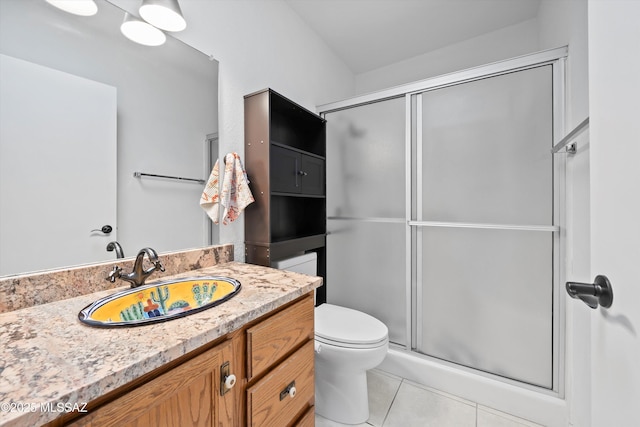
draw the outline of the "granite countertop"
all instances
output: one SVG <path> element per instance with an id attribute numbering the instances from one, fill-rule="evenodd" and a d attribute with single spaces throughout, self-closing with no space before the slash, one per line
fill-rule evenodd
<path id="1" fill-rule="evenodd" d="M 97 299 L 127 287 L 99 292 L 0 314 L 0 426 L 40 425 L 56 418 L 67 408 L 82 405 L 230 332 L 270 311 L 311 291 L 321 285 L 321 278 L 236 262 L 229 262 L 161 279 L 214 275 L 227 276 L 240 280 L 242 289 L 235 297 L 220 305 L 179 319 L 137 327 L 104 329 L 87 326 L 77 319 L 78 312 Z M 151 276 L 149 283 L 156 282 Z"/>

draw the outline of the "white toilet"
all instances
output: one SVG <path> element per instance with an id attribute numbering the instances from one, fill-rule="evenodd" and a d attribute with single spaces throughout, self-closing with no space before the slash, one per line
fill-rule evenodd
<path id="1" fill-rule="evenodd" d="M 315 340 L 316 358 L 315 375 L 316 413 L 325 418 L 344 424 L 358 424 L 366 422 L 369 417 L 367 382 L 366 371 L 379 365 L 386 356 L 388 348 L 388 328 L 379 320 L 367 314 L 347 308 L 325 303 L 315 308 Z M 309 253 L 277 262 L 272 267 L 315 276 L 317 272 L 316 253 Z"/>

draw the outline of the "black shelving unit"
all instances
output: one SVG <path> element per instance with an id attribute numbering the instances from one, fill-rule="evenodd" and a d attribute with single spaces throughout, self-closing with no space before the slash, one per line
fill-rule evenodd
<path id="1" fill-rule="evenodd" d="M 245 96 L 245 165 L 254 197 L 256 201 L 245 209 L 245 232 L 246 262 L 260 265 L 271 266 L 273 262 L 303 253 L 316 252 L 318 257 L 318 275 L 325 277 L 326 267 L 326 120 L 270 89 L 261 91 Z M 325 286 L 317 291 L 316 300 L 318 304 L 326 301 Z"/>

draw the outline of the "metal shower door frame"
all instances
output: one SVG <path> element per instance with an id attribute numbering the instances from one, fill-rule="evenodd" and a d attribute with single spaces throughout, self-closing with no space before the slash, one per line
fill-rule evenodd
<path id="1" fill-rule="evenodd" d="M 417 125 L 421 102 L 414 102 L 421 93 L 433 90 L 547 65 L 552 65 L 553 105 L 553 142 L 558 141 L 564 135 L 565 123 L 565 90 L 566 60 L 569 49 L 565 46 L 518 57 L 390 88 L 385 90 L 358 96 L 345 100 L 317 106 L 317 110 L 323 116 L 328 113 L 404 96 L 405 102 L 405 220 L 405 292 L 407 312 L 406 320 L 405 345 L 395 347 L 419 356 L 443 363 L 450 363 L 414 352 L 417 328 L 415 316 L 418 287 L 418 271 L 414 270 L 415 260 L 414 246 L 416 229 L 424 226 L 437 227 L 452 226 L 472 228 L 513 229 L 553 233 L 553 336 L 552 389 L 547 389 L 453 364 L 463 369 L 469 369 L 496 380 L 514 384 L 529 389 L 554 396 L 563 397 L 564 393 L 565 321 L 564 303 L 565 297 L 558 286 L 565 276 L 565 250 L 562 237 L 566 235 L 564 228 L 565 208 L 565 164 L 563 156 L 553 160 L 553 203 L 554 209 L 552 226 L 515 226 L 507 224 L 483 224 L 465 223 L 457 224 L 438 222 L 414 221 L 412 204 L 421 205 L 418 201 L 412 199 L 412 185 L 420 180 L 413 174 L 422 167 L 414 163 L 414 146 L 420 138 L 421 126 Z M 415 162 L 421 162 L 421 157 L 416 154 Z M 378 219 L 362 218 L 369 221 Z"/>

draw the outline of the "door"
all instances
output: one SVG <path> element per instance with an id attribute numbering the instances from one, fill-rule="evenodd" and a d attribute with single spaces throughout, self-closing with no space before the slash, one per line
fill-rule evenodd
<path id="1" fill-rule="evenodd" d="M 638 104 L 640 97 L 640 57 L 637 53 L 637 42 L 640 38 L 640 26 L 629 16 L 640 16 L 640 1 L 589 1 L 589 88 L 591 171 L 591 275 L 604 274 L 611 280 L 614 298 L 610 309 L 591 310 L 591 402 L 592 426 L 636 426 L 640 417 L 637 406 L 640 401 L 640 127 Z"/>
<path id="2" fill-rule="evenodd" d="M 221 368 L 224 363 L 229 362 L 230 374 L 237 368 L 233 356 L 232 341 L 226 341 L 146 383 L 102 406 L 70 425 L 70 427 L 94 427 L 101 426 L 136 427 L 143 426 L 192 427 L 229 426 L 234 425 L 236 413 L 234 392 L 221 394 L 222 383 Z"/>
<path id="3" fill-rule="evenodd" d="M 5 55 L 0 55 L 0 235 L 0 275 L 60 267 L 115 258 L 113 254 L 106 251 L 107 243 L 116 238 L 116 88 Z M 109 234 L 101 231 L 104 225 L 112 226 L 112 230 Z"/>
<path id="4" fill-rule="evenodd" d="M 300 185 L 302 194 L 311 195 L 324 195 L 324 166 L 325 162 L 324 159 L 302 154 L 301 153 L 299 176 L 300 174 Z"/>
<path id="5" fill-rule="evenodd" d="M 300 193 L 298 171 L 299 167 L 300 155 L 298 152 L 272 144 L 270 154 L 272 164 L 271 171 L 271 191 L 277 193 L 277 192 L 290 193 Z"/>
<path id="6" fill-rule="evenodd" d="M 428 91 L 416 95 L 417 121 L 415 208 L 411 225 L 416 227 L 416 350 L 430 356 L 549 389 L 554 386 L 553 367 L 557 349 L 553 348 L 554 322 L 554 253 L 557 249 L 557 227 L 554 223 L 553 142 L 553 65 L 546 65 Z"/>
<path id="7" fill-rule="evenodd" d="M 327 113 L 327 170 L 332 172 L 327 174 L 327 302 L 363 311 L 377 318 L 387 325 L 391 342 L 405 346 L 407 333 L 406 314 L 408 309 L 405 272 L 408 258 L 406 215 L 406 108 L 405 99 L 400 97 Z"/>

